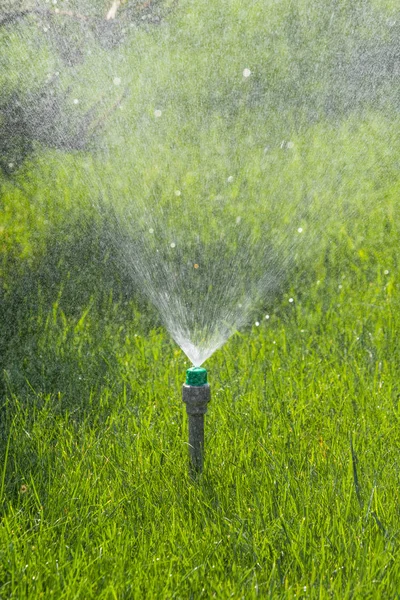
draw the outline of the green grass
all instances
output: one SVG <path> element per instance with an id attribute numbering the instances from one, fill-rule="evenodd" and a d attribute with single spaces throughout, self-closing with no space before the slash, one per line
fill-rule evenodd
<path id="1" fill-rule="evenodd" d="M 395 2 L 384 0 L 364 2 L 365 21 L 351 3 L 289 2 L 252 2 L 245 9 L 235 0 L 224 5 L 186 2 L 160 28 L 139 28 L 122 55 L 101 50 L 89 60 L 74 91 L 87 109 L 95 90 L 109 89 L 114 75 L 133 84 L 123 112 L 114 115 L 104 136 L 108 153 L 90 157 L 41 148 L 11 176 L 0 176 L 0 361 L 0 599 L 112 599 L 282 598 L 341 599 L 399 598 L 400 581 L 400 463 L 399 288 L 400 207 L 398 87 L 365 86 L 372 95 L 354 99 L 334 60 L 340 50 L 357 67 L 358 53 L 395 39 L 386 22 L 398 16 Z M 212 250 L 221 223 L 234 222 L 238 214 L 257 242 L 269 224 L 278 245 L 301 224 L 305 242 L 276 292 L 259 303 L 253 321 L 206 361 L 213 396 L 207 417 L 205 474 L 195 482 L 188 475 L 187 420 L 180 392 L 189 363 L 160 324 L 160 318 L 144 300 L 137 280 L 131 281 L 111 240 L 117 235 L 95 210 L 99 192 L 124 215 L 131 215 L 131 235 L 146 228 L 149 213 L 165 227 L 166 241 L 173 228 L 189 239 L 187 223 L 203 226 L 205 247 Z M 10 36 L 0 72 L 2 90 L 35 88 L 57 62 L 49 46 L 24 44 L 18 30 Z M 323 79 L 310 68 L 316 55 L 325 66 Z M 243 67 L 252 69 L 252 78 L 242 82 Z M 154 121 L 155 108 L 162 109 L 162 119 Z M 290 149 L 281 146 L 283 140 L 294 142 Z M 32 79 L 23 76 L 28 64 Z"/>
<path id="2" fill-rule="evenodd" d="M 9 370 L 2 419 L 3 474 L 1 480 L 0 571 L 1 597 L 22 598 L 175 598 L 220 597 L 396 598 L 399 587 L 399 400 L 398 298 L 389 254 L 369 263 L 369 271 L 349 261 L 335 279 L 322 278 L 306 289 L 292 289 L 293 304 L 286 294 L 261 325 L 233 338 L 208 361 L 213 397 L 207 418 L 205 475 L 196 483 L 188 479 L 186 419 L 179 394 L 187 362 L 161 329 L 150 331 L 133 308 L 111 304 L 67 318 L 61 307 L 62 296 L 47 315 L 33 314 L 21 327 L 19 340 L 28 329 L 37 346 L 14 343 L 14 364 L 21 372 Z"/>

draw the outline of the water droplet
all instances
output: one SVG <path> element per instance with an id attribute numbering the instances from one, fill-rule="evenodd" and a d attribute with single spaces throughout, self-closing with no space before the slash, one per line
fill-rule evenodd
<path id="1" fill-rule="evenodd" d="M 162 115 L 162 111 L 158 109 L 157 108 L 154 112 L 154 116 L 157 118 L 161 117 Z"/>
<path id="2" fill-rule="evenodd" d="M 177 197 L 181 196 L 181 192 L 180 190 L 176 190 L 175 192 L 175 196 L 177 196 Z"/>
<path id="3" fill-rule="evenodd" d="M 294 301 L 294 299 L 293 298 L 289 298 L 289 303 L 293 303 Z"/>
<path id="4" fill-rule="evenodd" d="M 251 70 L 249 68 L 245 68 L 243 71 L 243 77 L 248 78 L 251 74 Z"/>
<path id="5" fill-rule="evenodd" d="M 234 177 L 233 176 L 229 176 L 227 179 L 227 180 L 228 183 L 232 183 L 234 181 Z"/>
<path id="6" fill-rule="evenodd" d="M 154 229 L 153 228 L 149 228 L 149 233 L 152 234 L 154 233 Z"/>
<path id="7" fill-rule="evenodd" d="M 175 248 L 176 246 L 175 242 L 171 242 L 170 245 L 171 248 Z"/>
<path id="8" fill-rule="evenodd" d="M 301 227 L 300 227 L 296 230 L 300 233 L 304 232 L 303 231 L 303 228 Z"/>
<path id="9" fill-rule="evenodd" d="M 119 77 L 115 77 L 113 80 L 113 82 L 115 86 L 119 86 L 121 83 L 121 78 Z"/>

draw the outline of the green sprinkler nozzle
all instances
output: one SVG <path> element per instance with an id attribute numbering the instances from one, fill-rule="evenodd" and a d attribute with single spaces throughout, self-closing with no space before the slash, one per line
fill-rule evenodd
<path id="1" fill-rule="evenodd" d="M 207 384 L 207 372 L 205 368 L 199 367 L 192 367 L 186 371 L 186 385 L 193 386 L 201 386 Z"/>
<path id="2" fill-rule="evenodd" d="M 199 367 L 194 367 L 186 371 L 186 382 L 183 386 L 182 397 L 185 404 L 188 416 L 189 436 L 190 472 L 191 476 L 195 477 L 202 472 L 203 468 L 204 448 L 204 416 L 207 411 L 207 406 L 211 396 L 209 384 L 207 382 L 207 373 L 206 369 Z"/>

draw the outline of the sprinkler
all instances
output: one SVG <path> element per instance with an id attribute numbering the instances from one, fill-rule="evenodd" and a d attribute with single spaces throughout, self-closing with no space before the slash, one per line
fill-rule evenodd
<path id="1" fill-rule="evenodd" d="M 186 410 L 188 415 L 189 437 L 190 473 L 192 477 L 200 474 L 203 470 L 204 444 L 204 416 L 207 411 L 207 406 L 211 396 L 209 384 L 207 382 L 207 373 L 206 369 L 199 367 L 194 367 L 187 370 L 186 375 L 186 382 L 183 386 L 182 395 L 183 401 L 186 405 Z"/>

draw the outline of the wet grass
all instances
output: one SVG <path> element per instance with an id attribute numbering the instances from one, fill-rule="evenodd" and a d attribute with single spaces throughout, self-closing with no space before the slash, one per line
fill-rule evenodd
<path id="1" fill-rule="evenodd" d="M 394 2 L 372 2 L 371 7 L 382 8 L 381 28 L 388 45 L 376 45 L 371 32 L 372 14 L 357 34 L 369 42 L 351 55 L 350 72 L 338 70 L 341 45 L 356 40 L 347 34 L 353 5 L 348 3 L 332 18 L 336 6 L 303 3 L 281 23 L 276 2 L 270 19 L 261 19 L 255 2 L 238 20 L 240 5 L 230 2 L 231 12 L 203 1 L 199 17 L 187 3 L 167 28 L 135 34 L 131 59 L 118 65 L 118 76 L 135 82 L 129 101 L 134 127 L 121 121 L 133 136 L 133 146 L 128 153 L 112 123 L 108 134 L 120 152 L 102 173 L 122 195 L 162 204 L 173 220 L 184 213 L 169 201 L 179 184 L 188 208 L 202 210 L 202 202 L 224 200 L 234 222 L 240 208 L 254 226 L 260 225 L 262 200 L 268 197 L 279 223 L 279 209 L 291 214 L 289 199 L 305 205 L 301 233 L 313 240 L 300 268 L 293 268 L 271 302 L 260 306 L 253 325 L 234 336 L 206 362 L 213 394 L 207 418 L 205 474 L 196 482 L 188 478 L 187 418 L 179 395 L 188 363 L 139 294 L 135 280 L 131 283 L 93 206 L 93 183 L 83 156 L 43 150 L 0 180 L 0 326 L 0 598 L 30 599 L 233 598 L 398 598 L 400 586 L 400 521 L 398 491 L 400 485 L 399 264 L 398 85 L 381 93 L 373 78 L 356 89 L 371 92 L 367 98 L 354 96 L 353 79 L 370 47 L 391 57 L 395 19 L 387 32 L 389 16 L 398 14 Z M 307 56 L 296 53 L 303 40 L 317 44 L 309 56 L 325 53 L 326 40 L 334 42 L 324 95 L 316 94 Z M 3 84 L 11 84 L 38 49 L 25 46 L 17 35 L 1 74 Z M 85 90 L 91 98 L 101 79 L 94 69 Z M 299 121 L 296 112 L 299 97 L 309 109 Z M 242 82 L 243 67 L 252 67 L 252 78 Z M 155 122 L 153 109 L 162 109 L 163 118 Z M 228 15 L 233 26 L 220 33 Z"/>
<path id="2" fill-rule="evenodd" d="M 259 316 L 260 324 L 234 337 L 207 362 L 213 395 L 207 418 L 205 474 L 197 483 L 188 479 L 186 419 L 179 394 L 187 362 L 162 329 L 153 329 L 133 305 L 107 300 L 89 302 L 76 314 L 65 314 L 61 291 L 51 307 L 33 303 L 30 312 L 27 308 L 8 347 L 1 424 L 0 596 L 6 598 L 260 598 L 396 598 L 399 587 L 399 433 L 398 318 L 396 201 L 386 207 L 393 220 L 391 229 L 373 220 L 363 227 L 365 236 L 346 249 L 347 234 L 315 265 L 306 282 L 299 277 L 278 303 Z"/>

